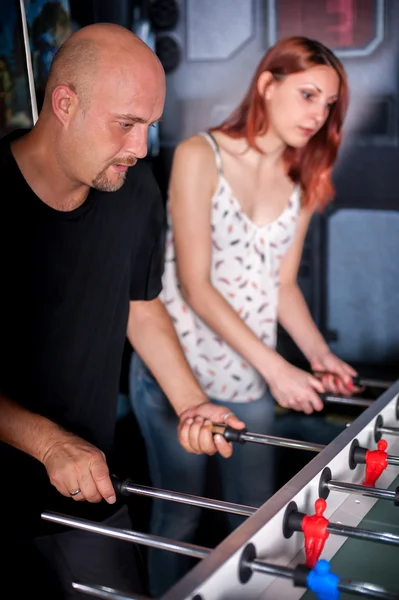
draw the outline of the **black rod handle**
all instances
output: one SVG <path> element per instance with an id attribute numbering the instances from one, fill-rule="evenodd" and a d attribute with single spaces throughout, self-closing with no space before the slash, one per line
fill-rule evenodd
<path id="1" fill-rule="evenodd" d="M 226 441 L 233 442 L 243 443 L 246 441 L 243 438 L 246 432 L 246 429 L 236 429 L 227 425 L 219 424 L 214 424 L 212 427 L 212 434 L 219 434 L 223 436 Z"/>
<path id="2" fill-rule="evenodd" d="M 110 475 L 110 476 L 115 492 L 118 496 L 126 497 L 130 495 L 130 492 L 126 489 L 133 484 L 133 481 L 129 478 L 120 478 L 113 474 Z"/>

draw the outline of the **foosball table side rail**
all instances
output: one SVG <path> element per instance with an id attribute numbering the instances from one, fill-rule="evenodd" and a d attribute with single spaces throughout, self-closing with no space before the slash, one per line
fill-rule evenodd
<path id="1" fill-rule="evenodd" d="M 301 470 L 237 529 L 220 543 L 216 548 L 163 596 L 161 600 L 244 600 L 294 600 L 301 597 L 305 590 L 294 586 L 292 581 L 262 573 L 249 573 L 245 566 L 245 551 L 255 552 L 256 558 L 281 566 L 293 566 L 304 563 L 304 540 L 302 535 L 295 534 L 287 538 L 283 535 L 285 513 L 289 503 L 294 501 L 301 512 L 308 514 L 313 513 L 315 501 L 320 497 L 322 474 L 329 473 L 333 480 L 360 485 L 364 475 L 364 465 L 351 465 L 354 441 L 364 448 L 375 449 L 378 436 L 376 432 L 382 420 L 385 427 L 397 427 L 399 416 L 399 379 Z M 365 495 L 333 491 L 327 493 L 325 517 L 356 526 L 373 506 L 378 499 Z M 345 542 L 344 538 L 330 536 L 324 549 L 322 558 L 329 560 Z M 388 467 L 378 480 L 378 488 L 387 489 L 398 474 L 398 467 Z M 399 437 L 388 437 L 390 453 L 399 454 Z"/>

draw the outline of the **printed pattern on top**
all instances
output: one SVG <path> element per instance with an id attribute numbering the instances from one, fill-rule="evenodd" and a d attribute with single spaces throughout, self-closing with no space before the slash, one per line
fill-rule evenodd
<path id="1" fill-rule="evenodd" d="M 219 150 L 213 137 L 206 133 L 202 133 L 213 148 L 218 169 L 218 187 L 212 199 L 211 211 L 212 251 L 211 280 L 212 284 L 263 343 L 274 349 L 276 345 L 277 325 L 277 310 L 280 263 L 292 242 L 297 226 L 300 209 L 300 188 L 296 186 L 286 206 L 277 219 L 263 226 L 256 225 L 243 211 L 224 176 Z M 224 401 L 246 402 L 260 398 L 265 392 L 266 384 L 260 374 L 213 331 L 195 314 L 183 299 L 178 281 L 173 231 L 168 205 L 168 228 L 166 242 L 165 269 L 163 279 L 163 288 L 160 297 L 171 317 L 188 361 L 202 388 L 209 397 Z"/>

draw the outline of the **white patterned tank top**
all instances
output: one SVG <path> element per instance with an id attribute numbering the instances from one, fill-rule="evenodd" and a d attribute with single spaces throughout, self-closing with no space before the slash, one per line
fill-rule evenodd
<path id="1" fill-rule="evenodd" d="M 217 189 L 212 199 L 211 214 L 212 246 L 211 282 L 251 330 L 269 347 L 274 349 L 276 345 L 277 323 L 277 311 L 280 263 L 292 241 L 296 230 L 300 208 L 300 190 L 296 186 L 282 214 L 273 221 L 263 226 L 257 226 L 243 211 L 224 176 L 219 149 L 213 137 L 207 133 L 202 133 L 214 150 L 218 174 Z M 223 401 L 245 402 L 260 398 L 265 393 L 266 385 L 262 376 L 199 318 L 186 303 L 181 294 L 178 282 L 172 224 L 168 207 L 168 225 L 163 288 L 160 297 L 171 317 L 188 361 L 202 388 L 209 397 Z"/>

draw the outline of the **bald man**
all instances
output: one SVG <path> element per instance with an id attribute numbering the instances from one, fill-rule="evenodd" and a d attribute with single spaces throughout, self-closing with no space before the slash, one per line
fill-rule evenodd
<path id="1" fill-rule="evenodd" d="M 30 564 L 37 583 L 9 569 L 6 575 L 11 587 L 6 599 L 22 598 L 21 585 L 27 584 L 30 598 L 35 591 L 43 598 L 50 583 L 52 600 L 78 598 L 72 587 L 72 580 L 138 593 L 144 591 L 133 544 L 82 531 L 59 528 L 41 519 L 42 510 L 54 511 L 123 528 L 130 527 L 127 511 L 117 500 L 109 475 L 123 347 L 126 336 L 159 381 L 180 419 L 177 435 L 187 452 L 230 455 L 232 447 L 219 436 L 212 437 L 211 422 L 221 422 L 228 411 L 208 402 L 188 367 L 171 322 L 158 297 L 162 285 L 164 206 L 154 179 L 145 162 L 148 128 L 162 117 L 165 94 L 165 75 L 159 60 L 147 46 L 131 32 L 117 25 L 97 24 L 79 30 L 64 43 L 53 60 L 40 116 L 31 131 L 17 131 L 0 140 L 0 172 L 3 189 L 0 202 L 0 429 L 1 499 L 3 510 L 2 540 L 10 559 L 15 549 L 22 575 Z M 226 423 L 236 427 L 244 426 L 230 412 Z M 44 566 L 45 577 L 36 567 L 37 563 Z M 22 550 L 29 558 L 21 564 Z"/>

